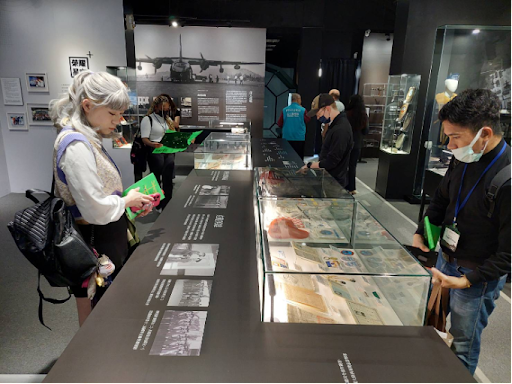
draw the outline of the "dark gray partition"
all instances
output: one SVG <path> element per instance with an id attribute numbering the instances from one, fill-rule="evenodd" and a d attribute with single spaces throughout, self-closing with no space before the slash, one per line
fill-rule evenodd
<path id="1" fill-rule="evenodd" d="M 249 171 L 192 171 L 119 275 L 47 376 L 44 382 L 355 382 L 472 382 L 473 378 L 431 327 L 360 326 L 264 323 L 260 321 L 254 226 L 253 173 Z M 149 355 L 160 322 L 176 279 L 185 276 L 160 276 L 162 257 L 176 243 L 220 244 L 214 277 L 200 277 L 214 280 L 208 308 L 192 308 L 208 311 L 200 356 L 186 357 Z M 226 209 L 193 208 L 201 185 L 224 185 L 230 187 Z M 161 284 L 163 300 L 156 298 Z M 156 285 L 152 299 L 147 300 Z M 185 311 L 190 308 L 171 308 Z M 187 239 L 192 231 L 192 240 Z"/>

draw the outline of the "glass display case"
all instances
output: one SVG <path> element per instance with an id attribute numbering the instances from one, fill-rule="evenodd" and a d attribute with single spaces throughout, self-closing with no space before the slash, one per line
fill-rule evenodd
<path id="1" fill-rule="evenodd" d="M 224 131 L 228 131 L 232 133 L 241 134 L 251 134 L 251 121 L 235 122 L 227 121 L 213 120 L 209 121 L 209 129 L 213 130 Z"/>
<path id="2" fill-rule="evenodd" d="M 363 137 L 362 157 L 368 158 L 371 157 L 378 157 L 378 153 L 382 135 L 382 129 L 388 84 L 384 83 L 365 83 L 363 87 L 363 97 L 365 104 L 369 121 L 369 133 Z"/>
<path id="3" fill-rule="evenodd" d="M 123 115 L 123 119 L 117 127 L 117 131 L 121 133 L 120 137 L 112 138 L 113 148 L 131 148 L 134 137 L 139 128 L 141 116 L 139 113 L 139 102 L 136 89 L 136 77 L 135 68 L 123 67 L 107 67 L 107 72 L 119 78 L 127 88 L 130 100 L 130 105 Z"/>
<path id="4" fill-rule="evenodd" d="M 423 325 L 430 284 L 430 275 L 408 251 L 359 203 L 354 200 L 325 170 L 309 170 L 302 174 L 287 169 L 255 168 L 255 206 L 258 265 L 262 321 L 269 322 L 388 325 Z"/>
<path id="5" fill-rule="evenodd" d="M 194 169 L 201 169 L 238 170 L 252 170 L 251 149 L 251 141 L 250 134 L 238 134 L 219 132 L 212 132 L 206 137 L 201 146 L 194 151 Z"/>
<path id="6" fill-rule="evenodd" d="M 510 120 L 511 100 L 511 27 L 501 27 L 466 25 L 446 25 L 437 29 L 434 53 L 427 97 L 427 116 L 425 122 L 425 132 L 422 136 L 426 150 L 426 156 L 424 168 L 442 176 L 446 173 L 452 154 L 447 148 L 448 138 L 444 133 L 437 114 L 444 105 L 466 89 L 486 88 L 492 90 L 500 99 L 501 103 L 502 121 Z"/>
<path id="7" fill-rule="evenodd" d="M 403 74 L 389 76 L 388 84 L 386 90 L 386 104 L 384 112 L 384 118 L 382 126 L 382 133 L 380 150 L 392 154 L 409 154 L 411 149 L 415 117 L 417 106 L 417 98 L 421 77 L 421 75 Z"/>

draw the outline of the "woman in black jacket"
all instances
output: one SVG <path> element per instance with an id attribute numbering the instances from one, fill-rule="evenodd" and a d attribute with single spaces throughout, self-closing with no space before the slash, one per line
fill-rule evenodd
<path id="1" fill-rule="evenodd" d="M 351 152 L 349 163 L 349 174 L 348 172 L 349 182 L 346 189 L 352 194 L 357 194 L 355 181 L 356 175 L 356 169 L 363 142 L 363 136 L 367 134 L 369 129 L 369 120 L 366 112 L 366 108 L 362 96 L 356 94 L 351 96 L 346 110 L 347 117 L 352 127 L 353 134 L 354 146 Z"/>

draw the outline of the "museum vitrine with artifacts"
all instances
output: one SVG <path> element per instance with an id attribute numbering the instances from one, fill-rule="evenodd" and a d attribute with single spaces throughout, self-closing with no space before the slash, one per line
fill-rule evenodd
<path id="1" fill-rule="evenodd" d="M 363 142 L 362 157 L 368 158 L 371 157 L 378 157 L 378 153 L 382 135 L 382 129 L 387 91 L 386 93 L 388 83 L 365 83 L 363 89 L 363 96 L 369 121 L 369 133 L 363 137 Z"/>
<path id="2" fill-rule="evenodd" d="M 248 121 L 238 122 L 227 121 L 215 120 L 211 120 L 209 123 L 209 129 L 216 131 L 225 131 L 238 134 L 251 134 L 251 121 L 247 120 Z"/>
<path id="3" fill-rule="evenodd" d="M 248 170 L 252 169 L 251 151 L 251 141 L 250 134 L 237 134 L 221 132 L 212 132 L 194 152 L 194 169 L 201 169 L 238 170 Z"/>
<path id="4" fill-rule="evenodd" d="M 121 121 L 116 130 L 120 135 L 112 139 L 113 148 L 131 148 L 135 136 L 140 126 L 139 105 L 137 96 L 136 79 L 135 68 L 123 67 L 107 67 L 107 72 L 120 78 L 123 83 L 127 88 L 130 101 L 130 104 L 128 108 L 124 113 Z"/>
<path id="5" fill-rule="evenodd" d="M 446 25 L 437 29 L 431 73 L 427 95 L 427 113 L 425 128 L 428 133 L 428 140 L 423 143 L 426 149 L 425 169 L 443 176 L 446 172 L 453 153 L 447 149 L 448 138 L 444 133 L 438 115 L 443 106 L 463 91 L 467 89 L 485 88 L 491 90 L 499 97 L 501 104 L 502 121 L 507 120 L 502 117 L 510 116 L 511 104 L 511 27 L 476 26 L 472 25 Z"/>
<path id="6" fill-rule="evenodd" d="M 255 168 L 255 207 L 261 308 L 262 320 L 266 322 L 396 325 L 423 325 L 431 276 L 419 263 L 361 204 L 357 202 L 324 170 L 308 170 L 303 173 L 287 169 Z"/>
<path id="7" fill-rule="evenodd" d="M 390 154 L 409 154 L 411 149 L 412 141 L 412 132 L 414 128 L 414 122 L 416 114 L 418 93 L 421 77 L 420 75 L 408 74 L 390 75 L 386 89 L 386 105 L 384 111 L 384 117 L 382 127 L 382 135 L 381 139 L 380 150 Z"/>

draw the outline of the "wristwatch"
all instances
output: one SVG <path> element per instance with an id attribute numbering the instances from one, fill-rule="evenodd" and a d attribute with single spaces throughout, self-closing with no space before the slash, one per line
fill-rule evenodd
<path id="1" fill-rule="evenodd" d="M 307 164 L 307 168 L 311 168 L 312 164 L 312 162 L 308 162 Z"/>

